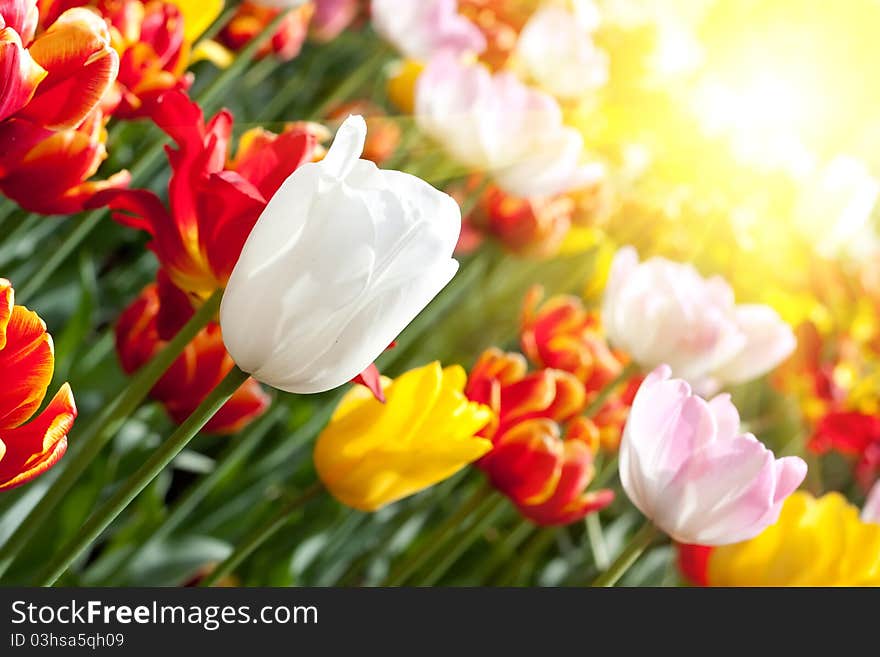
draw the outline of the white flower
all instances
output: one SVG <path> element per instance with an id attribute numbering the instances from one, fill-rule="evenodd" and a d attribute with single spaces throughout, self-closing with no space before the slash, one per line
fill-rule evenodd
<path id="1" fill-rule="evenodd" d="M 485 38 L 477 26 L 458 13 L 457 0 L 372 0 L 371 7 L 372 22 L 376 31 L 406 56 L 415 59 L 426 60 L 443 49 L 457 54 L 482 52 L 486 47 Z"/>
<path id="2" fill-rule="evenodd" d="M 604 85 L 608 79 L 608 56 L 593 43 L 591 33 L 598 25 L 598 14 L 594 5 L 588 4 L 593 11 L 570 12 L 561 7 L 548 6 L 534 13 L 521 32 L 516 51 L 520 62 L 530 77 L 543 88 L 555 96 L 565 100 L 573 100 Z"/>
<path id="3" fill-rule="evenodd" d="M 603 304 L 603 322 L 611 342 L 629 353 L 636 362 L 649 370 L 667 363 L 675 376 L 685 379 L 705 391 L 727 383 L 738 384 L 765 374 L 789 356 L 796 346 L 793 333 L 772 308 L 760 305 L 736 305 L 731 287 L 720 277 L 705 279 L 691 266 L 657 257 L 640 264 L 636 251 L 629 246 L 618 251 L 612 264 Z"/>
<path id="4" fill-rule="evenodd" d="M 455 274 L 459 263 L 451 258 L 461 228 L 461 212 L 453 199 L 414 176 L 394 171 L 381 171 L 371 162 L 359 159 L 366 137 L 366 124 L 361 116 L 352 116 L 343 124 L 324 160 L 298 168 L 275 194 L 251 233 L 226 287 L 220 314 L 224 343 L 238 366 L 268 385 L 294 393 L 314 393 L 332 389 L 352 379 L 376 359 Z"/>
<path id="5" fill-rule="evenodd" d="M 563 125 L 560 106 L 551 96 L 526 86 L 510 73 L 492 74 L 480 64 L 469 64 L 447 53 L 441 53 L 432 59 L 418 80 L 416 94 L 416 118 L 419 126 L 436 140 L 462 164 L 491 173 L 500 187 L 510 194 L 521 197 L 553 195 L 590 184 L 604 174 L 601 165 L 580 165 L 584 141 L 575 129 Z"/>

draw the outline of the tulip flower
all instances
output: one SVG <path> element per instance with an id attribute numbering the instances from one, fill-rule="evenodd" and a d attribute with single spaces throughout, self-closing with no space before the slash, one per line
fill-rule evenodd
<path id="1" fill-rule="evenodd" d="M 364 0 L 313 0 L 315 8 L 311 23 L 310 34 L 317 40 L 321 42 L 329 42 L 338 36 L 358 18 L 365 3 Z"/>
<path id="2" fill-rule="evenodd" d="M 572 214 L 575 208 L 573 200 L 566 196 L 520 198 L 509 195 L 497 186 L 490 185 L 481 196 L 480 200 L 467 220 L 468 224 L 477 231 L 488 234 L 495 238 L 507 249 L 517 255 L 540 258 L 551 257 L 558 252 L 571 227 Z"/>
<path id="3" fill-rule="evenodd" d="M 120 190 L 100 195 L 94 202 L 109 205 L 119 223 L 145 231 L 153 238 L 150 247 L 175 285 L 196 299 L 203 299 L 224 286 L 240 254 L 245 240 L 267 203 L 287 176 L 315 155 L 316 142 L 313 134 L 300 126 L 291 126 L 278 136 L 258 128 L 248 131 L 242 136 L 235 157 L 231 158 L 232 115 L 223 110 L 206 124 L 201 109 L 182 92 L 174 90 L 163 95 L 155 105 L 153 120 L 172 137 L 179 149 L 169 151 L 172 174 L 169 183 L 169 210 L 153 192 L 142 190 Z"/>
<path id="4" fill-rule="evenodd" d="M 167 276 L 160 270 L 157 282 L 145 288 L 140 295 L 121 315 L 115 329 L 116 347 L 123 370 L 130 375 L 145 366 L 192 316 L 193 308 L 186 295 L 173 286 Z M 150 397 L 161 403 L 175 423 L 183 423 L 235 365 L 224 347 L 219 325 L 212 321 L 192 341 L 150 392 Z M 204 431 L 215 434 L 235 434 L 259 416 L 269 407 L 270 399 L 256 381 L 248 379 L 206 425 Z"/>
<path id="5" fill-rule="evenodd" d="M 831 411 L 818 422 L 808 444 L 810 450 L 820 455 L 833 451 L 855 460 L 855 478 L 866 491 L 880 476 L 880 415 L 863 413 L 856 411 Z"/>
<path id="6" fill-rule="evenodd" d="M 591 420 L 578 416 L 586 403 L 586 394 L 581 383 L 570 373 L 548 369 L 527 373 L 526 361 L 520 354 L 507 354 L 491 348 L 482 355 L 471 372 L 466 390 L 469 399 L 485 404 L 495 412 L 495 420 L 480 433 L 492 440 L 492 450 L 477 463 L 488 477 L 493 486 L 512 500 L 523 516 L 540 525 L 564 525 L 577 521 L 589 513 L 605 507 L 614 499 L 611 490 L 586 491 L 594 475 L 594 458 L 600 439 L 598 429 Z"/>
<path id="7" fill-rule="evenodd" d="M 0 114 L 0 120 L 15 117 L 51 130 L 75 129 L 95 109 L 115 80 L 119 64 L 118 55 L 111 46 L 108 28 L 100 16 L 89 9 L 77 7 L 65 11 L 42 33 L 34 39 L 36 0 L 6 0 L 0 8 L 1 25 L 6 22 L 6 17 L 29 17 L 23 23 L 21 18 L 2 28 L 0 56 L 4 69 L 12 73 L 4 82 L 4 96 L 12 90 L 12 101 L 4 99 L 2 104 L 7 106 Z M 10 112 L 9 102 L 18 111 Z"/>
<path id="8" fill-rule="evenodd" d="M 232 18 L 222 31 L 219 38 L 222 43 L 231 49 L 237 51 L 244 47 L 278 16 L 280 11 L 291 4 L 282 0 L 274 2 L 267 0 L 247 0 L 240 4 Z M 283 61 L 290 61 L 299 55 L 308 33 L 308 28 L 314 9 L 313 3 L 298 3 L 297 7 L 284 18 L 273 36 L 259 51 L 259 56 L 275 55 Z"/>
<path id="9" fill-rule="evenodd" d="M 454 200 L 416 177 L 394 171 L 382 171 L 371 162 L 359 159 L 367 137 L 365 119 L 354 115 L 343 124 L 324 160 L 299 167 L 272 198 L 247 240 L 226 287 L 220 314 L 224 340 L 237 365 L 263 383 L 292 393 L 315 393 L 335 388 L 362 372 L 399 334 L 454 276 L 459 264 L 451 258 L 461 228 L 460 210 Z"/>
<path id="10" fill-rule="evenodd" d="M 880 482 L 876 482 L 873 486 L 868 495 L 861 514 L 861 520 L 866 523 L 874 523 L 880 525 Z"/>
<path id="11" fill-rule="evenodd" d="M 580 298 L 564 295 L 553 296 L 542 303 L 544 292 L 540 286 L 534 286 L 528 291 L 524 305 L 520 331 L 522 350 L 536 366 L 562 370 L 575 375 L 584 386 L 588 406 L 600 395 L 606 395 L 604 402 L 591 418 L 599 433 L 600 444 L 603 450 L 616 451 L 619 445 L 623 428 L 635 393 L 642 380 L 639 376 L 631 376 L 626 385 L 606 391 L 623 374 L 626 356 L 610 349 L 605 338 L 598 312 L 586 310 Z"/>
<path id="12" fill-rule="evenodd" d="M 579 3 L 579 12 L 573 12 L 557 6 L 547 6 L 536 11 L 520 33 L 516 48 L 518 60 L 531 79 L 548 92 L 563 100 L 576 100 L 588 93 L 601 87 L 608 81 L 608 56 L 594 44 L 591 35 L 599 25 L 599 12 L 593 4 Z"/>
<path id="13" fill-rule="evenodd" d="M 67 435 L 73 425 L 77 412 L 70 386 L 65 383 L 43 411 L 31 419 L 42 403 L 54 373 L 54 355 L 52 339 L 41 319 L 23 306 L 14 305 L 14 291 L 8 279 L 0 279 L 0 380 L 3 384 L 0 394 L 0 491 L 8 490 L 24 484 L 45 472 L 55 465 L 67 450 Z"/>
<path id="14" fill-rule="evenodd" d="M 54 131 L 23 119 L 13 118 L 0 124 L 0 142 L 8 147 L 0 155 L 0 192 L 30 211 L 46 214 L 73 214 L 93 205 L 96 196 L 108 190 L 114 190 L 126 187 L 130 179 L 128 171 L 121 171 L 104 180 L 90 180 L 106 157 L 106 119 L 100 110 L 96 110 L 76 127 Z"/>
<path id="15" fill-rule="evenodd" d="M 179 7 L 173 3 L 150 0 L 98 0 L 95 5 L 110 26 L 111 42 L 120 57 L 120 68 L 114 90 L 105 101 L 105 109 L 116 116 L 127 119 L 150 116 L 159 97 L 170 89 L 187 90 L 192 83 L 192 75 L 185 73 L 189 64 L 191 43 L 187 39 L 184 17 Z"/>
<path id="16" fill-rule="evenodd" d="M 100 190 L 127 185 L 128 173 L 122 172 L 105 181 L 88 182 L 106 156 L 104 127 L 105 119 L 99 107 L 118 74 L 118 56 L 111 46 L 109 32 L 103 20 L 93 11 L 79 7 L 64 11 L 36 38 L 38 14 L 36 0 L 6 0 L 0 4 L 0 68 L 7 72 L 0 84 L 0 143 L 5 144 L 0 156 L 0 191 L 28 210 L 49 214 L 68 214 L 82 210 L 91 197 Z"/>
<path id="17" fill-rule="evenodd" d="M 427 60 L 437 52 L 444 51 L 459 55 L 465 53 L 481 53 L 486 47 L 485 38 L 477 27 L 466 18 L 458 13 L 457 0 L 371 0 L 371 17 L 374 28 L 380 35 L 395 46 L 405 56 L 419 60 Z"/>
<path id="18" fill-rule="evenodd" d="M 658 527 L 679 542 L 709 545 L 723 545 L 753 538 L 777 520 L 784 500 L 799 486 L 806 474 L 806 464 L 797 456 L 778 459 L 752 435 L 739 433 L 739 413 L 726 394 L 707 401 L 693 394 L 689 385 L 681 379 L 670 379 L 670 369 L 662 365 L 645 379 L 634 400 L 620 448 L 620 476 L 623 487 L 632 502 Z"/>
<path id="19" fill-rule="evenodd" d="M 386 404 L 379 403 L 365 388 L 355 387 L 341 401 L 328 425 L 318 437 L 314 452 L 315 467 L 324 485 L 341 503 L 363 511 L 374 511 L 446 479 L 491 449 L 491 442 L 476 435 L 493 416 L 488 408 L 468 400 L 463 393 L 467 373 L 459 366 L 443 368 L 436 362 L 407 372 L 393 381 L 385 381 Z"/>
<path id="20" fill-rule="evenodd" d="M 751 540 L 719 547 L 684 545 L 679 547 L 679 563 L 687 580 L 702 586 L 809 586 L 880 586 L 880 525 L 867 518 L 860 519 L 858 510 L 838 493 L 829 493 L 817 499 L 799 490 L 785 501 L 778 522 Z"/>
<path id="21" fill-rule="evenodd" d="M 416 92 L 416 119 L 420 128 L 435 139 L 458 161 L 477 170 L 489 172 L 506 193 L 520 197 L 549 196 L 585 186 L 603 175 L 601 165 L 581 165 L 583 139 L 577 130 L 564 126 L 560 106 L 551 96 L 523 85 L 513 74 L 506 72 L 492 74 L 481 65 L 463 62 L 449 53 L 441 52 L 432 58 L 418 80 Z"/>
<path id="22" fill-rule="evenodd" d="M 674 375 L 688 380 L 704 389 L 710 389 L 719 385 L 743 383 L 767 373 L 791 354 L 795 347 L 794 334 L 773 309 L 760 305 L 735 305 L 733 291 L 720 276 L 704 280 L 693 267 L 657 257 L 640 264 L 635 250 L 628 247 L 620 250 L 614 259 L 606 288 L 602 313 L 605 327 L 612 345 L 624 350 L 638 363 L 648 370 L 667 363 Z"/>

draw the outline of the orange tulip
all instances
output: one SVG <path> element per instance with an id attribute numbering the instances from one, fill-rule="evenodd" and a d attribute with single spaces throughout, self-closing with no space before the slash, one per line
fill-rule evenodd
<path id="1" fill-rule="evenodd" d="M 599 430 L 591 420 L 579 416 L 586 404 L 586 395 L 582 384 L 571 373 L 550 369 L 528 373 L 525 359 L 520 355 L 490 349 L 482 355 L 471 372 L 465 392 L 468 398 L 494 410 L 495 420 L 478 435 L 492 439 L 493 449 L 477 463 L 486 473 L 492 485 L 511 499 L 525 517 L 540 525 L 559 525 L 568 524 L 605 507 L 614 499 L 611 490 L 586 491 L 594 475 L 593 461 L 600 439 Z"/>
<path id="2" fill-rule="evenodd" d="M 77 413 L 70 385 L 64 384 L 49 405 L 33 421 L 27 422 L 42 404 L 54 371 L 54 356 L 52 339 L 41 319 L 34 313 L 21 306 L 14 305 L 14 291 L 9 281 L 0 278 L 0 381 L 4 382 L 0 394 L 0 491 L 20 486 L 51 468 L 66 453 L 67 437 Z"/>
<path id="3" fill-rule="evenodd" d="M 281 10 L 275 7 L 264 6 L 257 2 L 246 1 L 240 4 L 235 14 L 220 34 L 220 41 L 233 50 L 239 50 L 245 46 L 276 18 Z M 298 56 L 308 33 L 308 29 L 314 10 L 313 3 L 305 3 L 294 9 L 281 23 L 271 40 L 260 49 L 259 56 L 265 56 L 273 53 L 285 62 Z"/>

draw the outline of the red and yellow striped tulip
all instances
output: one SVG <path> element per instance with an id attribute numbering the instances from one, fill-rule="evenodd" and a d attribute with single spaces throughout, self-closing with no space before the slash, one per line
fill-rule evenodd
<path id="1" fill-rule="evenodd" d="M 53 343 L 44 323 L 37 315 L 26 308 L 14 305 L 14 291 L 8 279 L 0 279 L 0 380 L 4 384 L 0 392 L 0 491 L 11 489 L 26 483 L 54 466 L 67 450 L 67 436 L 76 417 L 77 412 L 70 386 L 65 383 L 47 407 L 32 420 L 33 415 L 41 406 L 54 372 L 54 358 Z"/>

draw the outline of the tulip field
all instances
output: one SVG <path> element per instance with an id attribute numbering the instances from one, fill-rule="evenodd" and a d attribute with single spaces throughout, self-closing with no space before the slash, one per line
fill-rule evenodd
<path id="1" fill-rule="evenodd" d="M 880 5 L 874 0 L 141 0 L 0 0 L 0 586 L 150 587 L 605 586 L 878 586 L 880 575 L 880 86 L 872 84 L 880 58 Z"/>

